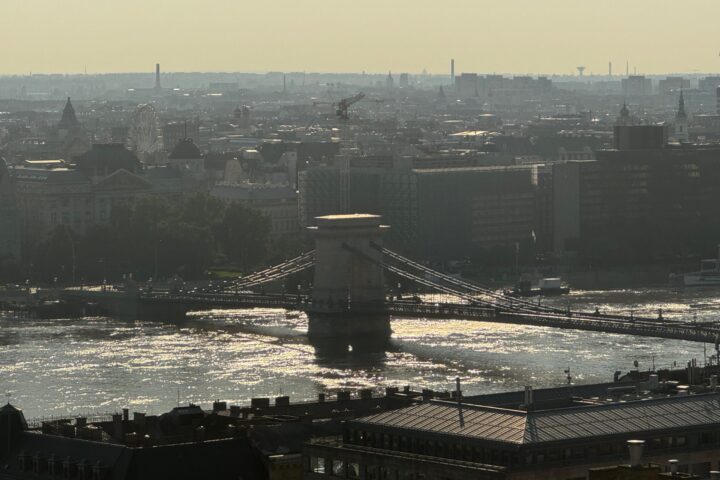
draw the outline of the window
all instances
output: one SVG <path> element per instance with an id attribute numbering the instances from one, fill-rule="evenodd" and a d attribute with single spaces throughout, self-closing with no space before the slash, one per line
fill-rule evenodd
<path id="1" fill-rule="evenodd" d="M 360 467 L 358 463 L 355 463 L 351 462 L 349 463 L 348 464 L 348 478 L 352 478 L 355 479 L 360 478 Z"/>
<path id="2" fill-rule="evenodd" d="M 713 432 L 702 432 L 700 436 L 700 443 L 703 444 L 710 444 L 717 443 L 717 434 Z"/>
<path id="3" fill-rule="evenodd" d="M 325 459 L 322 457 L 317 457 L 311 456 L 310 461 L 310 468 L 311 472 L 321 474 L 325 474 Z"/>
<path id="4" fill-rule="evenodd" d="M 345 464 L 343 460 L 333 460 L 332 463 L 332 475 L 334 476 L 341 477 L 345 477 Z"/>

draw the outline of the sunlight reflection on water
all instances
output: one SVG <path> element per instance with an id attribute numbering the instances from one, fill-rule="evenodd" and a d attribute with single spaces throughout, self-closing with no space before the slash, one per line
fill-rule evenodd
<path id="1" fill-rule="evenodd" d="M 550 386 L 564 383 L 564 370 L 570 364 L 576 383 L 610 381 L 615 370 L 627 371 L 637 359 L 642 370 L 650 367 L 653 358 L 662 367 L 703 355 L 703 345 L 687 342 L 524 326 L 452 320 L 393 319 L 393 338 L 387 351 L 328 352 L 308 344 L 305 336 L 308 321 L 304 315 L 276 310 L 257 310 L 213 311 L 196 314 L 177 325 L 149 322 L 129 322 L 105 318 L 88 318 L 80 320 L 19 320 L 0 315 L 0 390 L 12 392 L 12 400 L 31 417 L 40 415 L 114 411 L 124 407 L 158 414 L 176 405 L 179 390 L 181 400 L 208 406 L 216 399 L 245 404 L 251 397 L 287 395 L 296 400 L 316 398 L 319 391 L 370 387 L 382 390 L 385 386 L 410 384 L 417 388 L 451 389 L 455 376 L 462 376 L 464 392 L 471 394 L 521 388 L 526 384 Z M 544 304 L 616 313 L 634 311 L 636 315 L 656 315 L 659 308 L 665 316 L 717 322 L 720 292 L 713 290 L 657 290 L 577 291 L 568 296 L 542 300 Z"/>

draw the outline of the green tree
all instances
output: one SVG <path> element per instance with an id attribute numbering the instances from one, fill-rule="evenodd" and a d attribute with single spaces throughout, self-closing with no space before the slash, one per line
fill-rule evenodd
<path id="1" fill-rule="evenodd" d="M 239 204 L 233 204 L 226 209 L 223 219 L 219 227 L 218 236 L 218 243 L 230 261 L 234 262 L 243 270 L 250 270 L 264 262 L 268 255 L 268 248 L 271 225 L 269 218 L 258 211 Z"/>
<path id="2" fill-rule="evenodd" d="M 74 273 L 77 281 L 80 277 L 77 269 L 78 237 L 71 228 L 65 225 L 59 225 L 50 231 L 47 237 L 36 245 L 33 254 L 33 276 L 36 281 L 51 282 L 56 278 L 62 283 L 72 283 Z"/>

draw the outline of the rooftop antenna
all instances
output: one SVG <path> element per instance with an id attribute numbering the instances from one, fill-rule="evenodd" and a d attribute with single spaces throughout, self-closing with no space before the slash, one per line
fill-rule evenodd
<path id="1" fill-rule="evenodd" d="M 7 403 L 9 406 L 10 402 L 10 398 L 11 400 L 12 393 L 8 391 L 6 394 L 7 399 Z"/>
<path id="2" fill-rule="evenodd" d="M 586 68 L 585 66 L 580 66 L 576 67 L 579 76 L 582 77 Z"/>
<path id="3" fill-rule="evenodd" d="M 180 407 L 180 389 L 178 386 L 177 391 L 177 407 Z"/>
<path id="4" fill-rule="evenodd" d="M 461 427 L 464 427 L 464 418 L 462 409 L 461 392 L 461 388 L 460 379 L 459 375 L 456 379 L 456 398 L 458 407 L 459 421 Z"/>

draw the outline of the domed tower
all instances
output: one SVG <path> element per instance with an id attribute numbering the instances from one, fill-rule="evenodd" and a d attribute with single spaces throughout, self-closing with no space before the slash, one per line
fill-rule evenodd
<path id="1" fill-rule="evenodd" d="M 626 103 L 624 102 L 619 115 L 616 120 L 616 126 L 628 126 L 633 124 L 632 118 L 628 107 Z"/>
<path id="2" fill-rule="evenodd" d="M 679 100 L 678 110 L 675 117 L 675 136 L 676 140 L 681 143 L 689 142 L 688 127 L 688 117 L 685 108 L 683 92 L 681 89 Z"/>
<path id="3" fill-rule="evenodd" d="M 168 157 L 168 165 L 179 169 L 184 173 L 190 174 L 192 176 L 200 176 L 204 175 L 204 161 L 203 156 L 200 150 L 190 138 L 184 138 L 178 142 L 171 153 Z"/>

